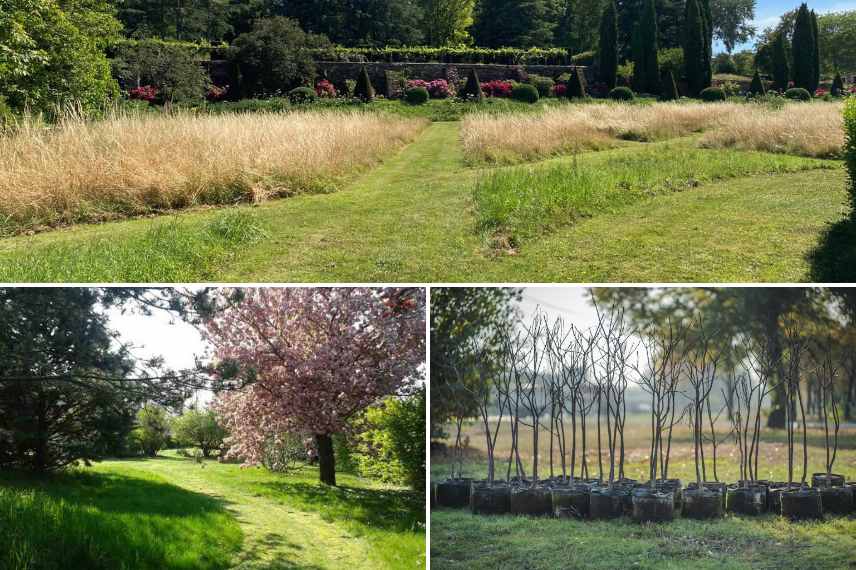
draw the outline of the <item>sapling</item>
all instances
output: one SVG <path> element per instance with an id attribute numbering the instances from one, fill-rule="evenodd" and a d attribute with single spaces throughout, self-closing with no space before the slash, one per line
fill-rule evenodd
<path id="1" fill-rule="evenodd" d="M 715 335 L 706 327 L 703 316 L 699 315 L 695 322 L 693 333 L 695 337 L 692 342 L 686 363 L 687 378 L 689 386 L 689 394 L 691 398 L 689 415 L 694 441 L 694 453 L 697 487 L 702 490 L 703 484 L 702 465 L 704 461 L 703 436 L 703 411 L 706 401 L 710 396 L 716 375 L 717 366 L 722 355 L 715 350 Z"/>
<path id="2" fill-rule="evenodd" d="M 532 424 L 519 420 L 523 425 L 532 428 L 532 485 L 537 484 L 539 477 L 538 471 L 539 463 L 539 436 L 542 416 L 547 408 L 549 398 L 542 373 L 546 351 L 541 345 L 541 340 L 545 332 L 545 317 L 539 313 L 534 316 L 529 327 L 524 326 L 527 351 L 523 354 L 523 358 L 517 361 L 519 377 L 525 381 L 525 385 L 520 385 L 522 401 Z"/>
<path id="3" fill-rule="evenodd" d="M 686 330 L 680 323 L 675 324 L 669 317 L 666 328 L 650 333 L 643 343 L 643 352 L 646 358 L 646 367 L 644 371 L 637 366 L 638 383 L 651 397 L 651 442 L 649 454 L 649 484 L 653 490 L 656 486 L 659 465 L 663 464 L 661 460 L 663 431 L 669 421 L 671 411 L 669 404 L 677 387 L 683 365 Z"/>
<path id="4" fill-rule="evenodd" d="M 820 346 L 812 352 L 817 365 L 816 371 L 819 389 L 820 404 L 819 408 L 824 430 L 826 458 L 826 485 L 830 485 L 833 466 L 836 459 L 841 419 L 835 393 L 835 383 L 839 374 L 839 368 L 836 361 L 833 346 L 830 339 L 823 339 Z M 830 446 L 830 418 L 832 422 L 832 443 Z"/>

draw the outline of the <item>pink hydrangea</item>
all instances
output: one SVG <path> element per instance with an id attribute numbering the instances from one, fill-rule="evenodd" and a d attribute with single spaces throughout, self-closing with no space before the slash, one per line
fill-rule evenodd
<path id="1" fill-rule="evenodd" d="M 320 98 L 336 98 L 337 92 L 333 84 L 329 81 L 325 79 L 318 82 L 315 87 L 316 95 Z"/>

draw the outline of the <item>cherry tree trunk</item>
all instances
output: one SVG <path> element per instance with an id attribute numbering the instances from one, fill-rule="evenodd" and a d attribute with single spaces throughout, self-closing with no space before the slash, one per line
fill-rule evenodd
<path id="1" fill-rule="evenodd" d="M 329 434 L 315 434 L 318 455 L 320 472 L 320 481 L 325 484 L 332 486 L 336 486 L 335 469 L 335 459 L 332 439 Z"/>

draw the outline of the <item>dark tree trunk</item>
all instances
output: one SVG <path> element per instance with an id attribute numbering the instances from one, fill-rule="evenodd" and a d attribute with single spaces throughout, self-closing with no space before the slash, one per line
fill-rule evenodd
<path id="1" fill-rule="evenodd" d="M 329 434 L 316 434 L 315 437 L 317 447 L 320 473 L 320 481 L 325 484 L 332 486 L 336 486 L 335 469 L 335 459 L 332 439 Z"/>

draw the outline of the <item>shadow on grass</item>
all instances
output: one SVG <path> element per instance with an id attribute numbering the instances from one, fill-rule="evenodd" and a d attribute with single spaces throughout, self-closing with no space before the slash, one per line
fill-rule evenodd
<path id="1" fill-rule="evenodd" d="M 235 570 L 322 570 L 322 567 L 312 564 L 294 562 L 280 557 L 274 560 L 268 560 L 270 551 L 284 552 L 287 554 L 296 553 L 304 549 L 301 545 L 288 541 L 281 533 L 268 533 L 254 542 L 252 546 L 243 550 L 241 554 L 241 559 L 234 569 Z"/>
<path id="2" fill-rule="evenodd" d="M 845 283 L 856 282 L 856 217 L 852 217 L 831 225 L 824 232 L 818 245 L 809 255 L 809 261 L 811 265 L 810 274 L 811 281 L 822 283 Z"/>
<path id="3" fill-rule="evenodd" d="M 286 497 L 289 503 L 316 511 L 328 522 L 351 520 L 373 528 L 394 531 L 412 531 L 424 523 L 424 495 L 410 490 L 384 489 L 371 489 L 348 486 L 328 487 L 323 485 L 298 482 L 277 481 L 262 483 L 264 487 Z"/>
<path id="4" fill-rule="evenodd" d="M 209 570 L 228 568 L 234 553 L 240 549 L 242 538 L 240 529 L 221 501 L 162 482 L 141 478 L 105 473 L 70 472 L 38 478 L 19 474 L 0 473 L 0 511 L 11 515 L 0 520 L 0 568 L 16 569 L 33 568 L 45 569 L 76 568 L 100 569 L 127 568 L 153 569 L 178 568 Z"/>

